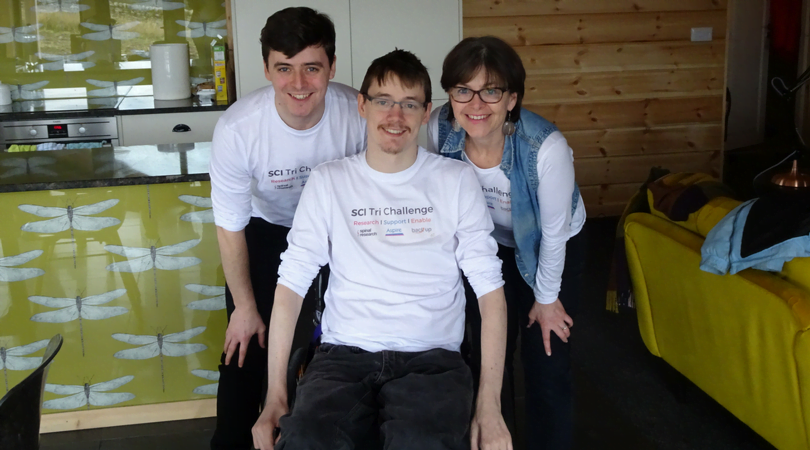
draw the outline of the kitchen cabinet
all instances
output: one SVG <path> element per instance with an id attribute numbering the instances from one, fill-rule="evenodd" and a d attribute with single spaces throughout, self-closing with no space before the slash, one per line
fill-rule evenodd
<path id="1" fill-rule="evenodd" d="M 47 432 L 209 416 L 215 414 L 216 380 L 226 325 L 224 276 L 221 267 L 207 173 L 211 143 L 196 143 L 186 152 L 167 153 L 154 146 L 82 149 L 29 153 L 0 153 L 0 207 L 5 212 L 0 232 L 0 257 L 8 262 L 0 271 L 0 349 L 23 348 L 28 359 L 42 356 L 43 342 L 59 332 L 65 343 L 50 369 L 48 383 L 80 389 L 109 381 L 115 387 L 99 397 L 45 393 L 41 431 Z M 34 367 L 19 364 L 0 371 L 0 396 L 29 375 Z M 162 337 L 174 334 L 172 348 L 157 345 Z"/>
<path id="2" fill-rule="evenodd" d="M 225 319 L 224 284 L 214 224 L 198 220 L 206 210 L 188 203 L 188 199 L 209 199 L 209 181 L 0 193 L 0 205 L 6 213 L 0 234 L 3 256 L 28 255 L 27 270 L 2 268 L 7 272 L 18 271 L 0 283 L 0 347 L 15 347 L 41 341 L 60 333 L 65 343 L 50 369 L 48 383 L 74 386 L 116 380 L 131 379 L 114 392 L 131 394 L 91 399 L 87 405 L 77 403 L 74 398 L 46 392 L 43 410 L 45 414 L 90 409 L 184 401 L 214 397 L 215 391 L 195 389 L 211 383 L 198 375 L 217 372 L 226 324 Z M 55 207 L 94 205 L 95 211 L 107 207 L 101 214 L 83 216 L 81 224 L 74 222 L 72 230 L 46 229 L 41 216 L 20 210 L 19 205 Z M 166 335 L 195 329 L 177 348 L 180 354 L 150 353 L 143 346 L 140 354 L 121 336 L 136 335 L 142 345 L 159 333 Z M 5 372 L 3 394 L 29 374 L 30 370 L 9 370 Z M 165 261 L 155 263 L 149 259 L 150 246 L 158 248 L 157 255 Z M 86 299 L 85 307 L 72 315 L 66 309 L 82 307 L 79 298 Z M 72 307 L 66 299 L 77 300 Z M 31 224 L 40 225 L 35 233 Z"/>
<path id="3" fill-rule="evenodd" d="M 336 58 L 337 66 L 335 80 L 359 89 L 366 71 L 372 60 L 396 48 L 412 51 L 419 57 L 428 69 L 431 77 L 434 103 L 448 98 L 439 84 L 443 59 L 448 52 L 462 37 L 460 0 L 412 0 L 407 2 L 388 0 L 306 0 L 297 2 L 280 0 L 240 0 L 232 5 L 237 96 L 241 97 L 254 90 L 269 83 L 265 80 L 259 37 L 267 18 L 275 12 L 288 6 L 308 6 L 329 15 L 336 27 Z"/>
<path id="4" fill-rule="evenodd" d="M 120 145 L 125 146 L 157 144 L 170 144 L 200 142 L 210 142 L 213 137 L 214 128 L 219 118 L 225 111 L 214 111 L 135 115 L 119 115 L 120 133 Z"/>

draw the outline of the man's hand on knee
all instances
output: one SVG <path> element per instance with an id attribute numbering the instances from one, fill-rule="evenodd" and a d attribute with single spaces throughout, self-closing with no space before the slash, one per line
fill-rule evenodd
<path id="1" fill-rule="evenodd" d="M 256 423 L 253 426 L 252 431 L 254 446 L 257 450 L 272 450 L 280 435 L 276 435 L 280 417 L 288 413 L 287 401 L 282 398 L 272 398 L 268 393 L 267 403 Z"/>
<path id="2" fill-rule="evenodd" d="M 471 424 L 471 444 L 472 450 L 513 450 L 511 436 L 500 412 L 500 406 L 497 402 L 485 401 L 479 397 L 475 415 Z"/>
<path id="3" fill-rule="evenodd" d="M 255 306 L 239 308 L 235 309 L 231 316 L 226 332 L 224 351 L 226 356 L 225 361 L 225 365 L 229 365 L 232 357 L 238 346 L 239 350 L 238 366 L 241 368 L 243 365 L 249 342 L 254 334 L 258 334 L 258 341 L 261 348 L 265 348 L 264 340 L 266 328 L 260 315 Z"/>

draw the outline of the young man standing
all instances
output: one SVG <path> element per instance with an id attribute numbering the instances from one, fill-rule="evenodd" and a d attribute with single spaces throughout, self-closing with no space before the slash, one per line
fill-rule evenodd
<path id="1" fill-rule="evenodd" d="M 255 448 L 265 450 L 273 448 L 275 427 L 281 427 L 277 450 L 354 448 L 370 436 L 382 438 L 386 449 L 456 449 L 479 448 L 511 449 L 511 439 L 499 411 L 506 328 L 505 306 L 497 245 L 489 233 L 494 229 L 473 170 L 465 164 L 435 155 L 416 145 L 418 130 L 429 119 L 431 92 L 428 71 L 412 53 L 397 50 L 374 61 L 366 74 L 358 99 L 360 115 L 367 119 L 368 145 L 367 152 L 321 165 L 312 172 L 295 216 L 287 251 L 283 253 L 269 333 L 268 390 L 266 405 L 253 430 Z M 294 329 L 304 295 L 320 267 L 329 264 L 331 272 L 322 324 L 322 343 L 298 387 L 294 408 L 289 416 L 285 371 Z M 459 353 L 464 330 L 465 300 L 461 276 L 462 269 L 478 295 L 483 321 L 483 366 L 474 419 L 469 425 L 474 397 L 471 372 Z"/>
<path id="2" fill-rule="evenodd" d="M 259 414 L 267 357 L 264 339 L 272 308 L 280 255 L 287 247 L 286 237 L 301 193 L 313 168 L 320 163 L 356 154 L 365 148 L 365 121 L 357 113 L 357 91 L 347 86 L 330 82 L 335 73 L 335 30 L 330 18 L 309 8 L 300 7 L 282 10 L 269 17 L 261 35 L 266 77 L 273 85 L 252 92 L 231 106 L 218 122 L 214 134 L 210 167 L 213 207 L 226 285 L 228 324 L 220 369 L 217 408 L 217 427 L 211 442 L 211 449 L 251 449 L 251 428 Z M 318 296 L 317 287 L 309 294 Z"/>

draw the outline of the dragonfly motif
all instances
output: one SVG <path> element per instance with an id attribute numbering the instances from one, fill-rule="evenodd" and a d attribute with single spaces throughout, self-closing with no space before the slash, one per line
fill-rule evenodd
<path id="1" fill-rule="evenodd" d="M 145 59 L 149 59 L 150 57 L 150 51 L 148 50 L 143 50 L 133 49 L 135 50 L 130 50 L 129 54 L 135 56 Z"/>
<path id="2" fill-rule="evenodd" d="M 171 256 L 188 250 L 200 243 L 201 239 L 194 239 L 172 245 L 160 247 L 151 246 L 148 248 L 128 247 L 113 245 L 108 245 L 104 247 L 106 251 L 127 257 L 127 261 L 115 262 L 107 266 L 106 271 L 137 273 L 152 269 L 156 302 L 158 307 L 157 269 L 166 270 L 177 270 L 200 264 L 201 260 L 195 257 L 177 257 Z"/>
<path id="3" fill-rule="evenodd" d="M 40 217 L 53 218 L 48 220 L 27 223 L 20 227 L 22 231 L 51 234 L 69 230 L 73 244 L 73 258 L 74 268 L 76 268 L 76 255 L 74 230 L 95 231 L 120 224 L 120 220 L 112 217 L 88 217 L 88 216 L 100 213 L 116 205 L 120 201 L 116 199 L 110 199 L 97 203 L 76 207 L 69 206 L 65 208 L 23 204 L 18 206 L 20 210 Z"/>
<path id="4" fill-rule="evenodd" d="M 91 57 L 95 52 L 93 51 L 88 51 L 77 54 L 63 55 L 50 54 L 39 52 L 36 55 L 41 59 L 47 60 L 52 62 L 41 64 L 42 69 L 48 71 L 53 71 L 64 70 L 65 63 L 70 62 L 78 62 L 83 69 L 94 67 L 95 63 L 87 61 L 79 61 Z"/>
<path id="5" fill-rule="evenodd" d="M 41 364 L 42 357 L 26 357 L 25 355 L 31 354 L 44 348 L 48 345 L 49 340 L 45 339 L 21 346 L 8 348 L 0 346 L 0 366 L 3 370 L 6 392 L 9 391 L 8 379 L 7 374 L 7 370 L 23 371 L 24 370 L 32 370 L 36 368 Z"/>
<path id="6" fill-rule="evenodd" d="M 5 159 L 0 162 L 0 166 L 11 168 L 1 174 L 0 178 L 5 178 L 28 174 L 34 174 L 52 176 L 57 176 L 56 172 L 42 166 L 53 165 L 57 161 L 50 157 L 36 156 L 28 158 L 13 158 Z"/>
<path id="7" fill-rule="evenodd" d="M 34 250 L 17 255 L 0 258 L 0 281 L 11 282 L 21 281 L 40 276 L 44 274 L 44 270 L 37 268 L 14 268 L 12 267 L 24 264 L 42 255 L 43 250 Z"/>
<path id="8" fill-rule="evenodd" d="M 179 357 L 190 355 L 207 349 L 207 345 L 194 343 L 190 344 L 183 344 L 179 342 L 188 340 L 204 332 L 207 327 L 202 326 L 176 333 L 168 334 L 157 333 L 156 335 L 137 335 L 118 333 L 111 335 L 115 339 L 130 344 L 143 346 L 137 348 L 122 350 L 115 353 L 114 357 L 119 359 L 140 360 L 148 359 L 160 356 L 162 388 L 165 393 L 164 356 Z"/>
<path id="9" fill-rule="evenodd" d="M 123 31 L 134 27 L 138 25 L 139 21 L 135 21 L 117 25 L 110 24 L 108 25 L 89 23 L 91 22 L 81 22 L 79 25 L 95 32 L 82 35 L 82 38 L 95 41 L 101 41 L 113 39 L 118 40 L 129 40 L 140 36 L 140 33 Z"/>
<path id="10" fill-rule="evenodd" d="M 33 11 L 45 13 L 63 12 L 70 13 L 76 13 L 90 9 L 89 5 L 80 4 L 78 0 L 37 0 L 37 5 L 30 8 Z"/>
<path id="11" fill-rule="evenodd" d="M 142 0 L 135 3 L 127 5 L 134 10 L 160 10 L 167 11 L 181 9 L 185 6 L 183 2 L 177 2 L 161 0 Z"/>
<path id="12" fill-rule="evenodd" d="M 116 81 L 106 81 L 91 79 L 84 80 L 89 84 L 102 88 L 103 89 L 89 90 L 87 93 L 88 96 L 102 96 L 107 97 L 117 95 L 119 86 L 129 86 L 136 85 L 145 79 L 143 77 L 139 77 L 128 80 Z"/>
<path id="13" fill-rule="evenodd" d="M 82 319 L 91 320 L 102 320 L 128 313 L 128 308 L 117 306 L 100 306 L 122 296 L 126 293 L 126 289 L 118 289 L 106 293 L 83 298 L 79 296 L 72 298 L 59 298 L 40 296 L 28 296 L 29 301 L 52 308 L 62 308 L 58 310 L 40 313 L 31 317 L 31 321 L 43 323 L 65 323 L 78 319 L 79 321 L 82 355 L 85 356 L 85 349 L 83 337 L 83 328 Z"/>
<path id="14" fill-rule="evenodd" d="M 21 43 L 28 43 L 38 41 L 38 34 L 35 34 L 42 25 L 38 23 L 20 27 L 0 27 L 0 44 L 10 43 L 15 41 Z"/>
<path id="15" fill-rule="evenodd" d="M 74 385 L 45 384 L 45 391 L 61 395 L 69 395 L 66 397 L 50 400 L 43 403 L 43 408 L 48 409 L 57 409 L 64 410 L 75 409 L 86 405 L 87 409 L 91 406 L 109 406 L 132 400 L 136 395 L 129 393 L 105 393 L 105 391 L 116 389 L 131 381 L 135 376 L 129 375 L 104 382 L 94 384 Z"/>
<path id="16" fill-rule="evenodd" d="M 188 284 L 184 287 L 191 291 L 207 296 L 213 296 L 209 298 L 192 302 L 187 305 L 188 309 L 210 311 L 221 310 L 226 308 L 225 291 L 226 290 L 224 286 L 215 286 L 196 284 Z"/>
<path id="17" fill-rule="evenodd" d="M 39 82 L 28 84 L 19 84 L 10 86 L 11 88 L 11 96 L 13 100 L 18 100 L 23 99 L 28 100 L 42 98 L 43 94 L 40 89 L 48 84 L 50 80 L 44 80 Z"/>
<path id="18" fill-rule="evenodd" d="M 189 222 L 210 223 L 214 223 L 213 208 L 201 211 L 196 211 L 184 214 L 180 218 L 181 220 Z M 199 207 L 208 208 L 212 208 L 212 201 L 210 197 L 205 197 L 190 195 L 181 195 L 177 198 L 184 202 Z"/>
<path id="19" fill-rule="evenodd" d="M 217 395 L 218 385 L 218 381 L 220 377 L 220 373 L 218 371 L 204 370 L 200 369 L 196 369 L 191 371 L 192 374 L 201 378 L 212 381 L 217 381 L 217 383 L 210 384 L 204 385 L 199 386 L 193 389 L 192 393 L 203 395 Z"/>
<path id="20" fill-rule="evenodd" d="M 178 37 L 199 38 L 204 36 L 215 37 L 220 36 L 222 37 L 227 36 L 227 29 L 223 28 L 227 23 L 227 19 L 213 22 L 194 22 L 183 20 L 177 20 L 174 22 L 187 28 L 185 30 L 177 33 Z"/>

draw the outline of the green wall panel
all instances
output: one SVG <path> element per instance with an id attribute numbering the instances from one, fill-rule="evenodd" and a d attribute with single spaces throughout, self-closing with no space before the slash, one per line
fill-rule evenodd
<path id="1" fill-rule="evenodd" d="M 224 308 L 224 283 L 210 203 L 210 184 L 206 182 L 183 183 L 0 194 L 0 209 L 4 215 L 0 229 L 0 345 L 4 381 L 10 387 L 24 379 L 43 352 L 40 342 L 60 332 L 66 341 L 51 368 L 43 412 L 156 403 L 205 398 L 215 394 L 216 372 L 223 343 L 226 320 Z"/>

